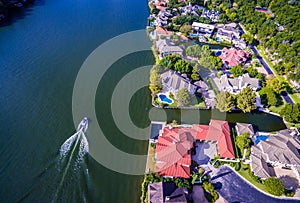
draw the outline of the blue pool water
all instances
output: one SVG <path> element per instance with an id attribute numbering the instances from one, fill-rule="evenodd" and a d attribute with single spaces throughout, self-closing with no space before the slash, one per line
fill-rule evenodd
<path id="1" fill-rule="evenodd" d="M 261 140 L 266 141 L 268 138 L 268 136 L 260 135 L 256 137 L 255 144 L 257 145 Z"/>
<path id="2" fill-rule="evenodd" d="M 222 41 L 220 37 L 216 37 L 216 39 L 218 42 Z"/>
<path id="3" fill-rule="evenodd" d="M 215 56 L 220 56 L 222 53 L 222 51 L 217 51 L 215 54 Z"/>
<path id="4" fill-rule="evenodd" d="M 158 96 L 161 101 L 166 103 L 171 104 L 174 102 L 164 94 L 161 94 Z"/>
<path id="5" fill-rule="evenodd" d="M 198 37 L 200 35 L 198 34 L 193 33 L 189 35 L 192 37 Z"/>

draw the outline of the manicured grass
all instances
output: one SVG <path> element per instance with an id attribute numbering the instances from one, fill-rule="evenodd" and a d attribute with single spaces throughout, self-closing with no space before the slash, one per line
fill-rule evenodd
<path id="1" fill-rule="evenodd" d="M 266 190 L 265 186 L 264 185 L 253 180 L 253 177 L 252 179 L 248 173 L 248 170 L 241 170 L 237 172 L 253 185 L 262 190 L 268 193 Z"/>
<path id="2" fill-rule="evenodd" d="M 208 82 L 211 87 L 215 93 L 216 94 L 220 93 L 219 92 L 211 78 L 208 78 Z"/>
<path id="3" fill-rule="evenodd" d="M 269 110 L 275 113 L 278 113 L 279 114 L 281 110 L 284 106 L 284 103 L 283 105 L 277 106 L 278 107 L 272 106 L 268 109 L 271 109 Z"/>
<path id="4" fill-rule="evenodd" d="M 300 103 L 300 99 L 297 94 L 298 93 L 292 93 L 294 94 L 290 94 L 290 96 L 293 100 L 295 103 Z"/>
<path id="5" fill-rule="evenodd" d="M 206 106 L 204 102 L 205 101 L 201 101 L 198 105 L 198 107 L 202 108 L 206 108 Z"/>

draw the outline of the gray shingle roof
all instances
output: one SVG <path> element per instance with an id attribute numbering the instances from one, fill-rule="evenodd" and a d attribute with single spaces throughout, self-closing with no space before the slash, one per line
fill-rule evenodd
<path id="1" fill-rule="evenodd" d="M 250 136 L 254 135 L 254 130 L 252 124 L 242 123 L 236 123 L 237 134 L 240 135 L 245 133 L 249 133 Z"/>
<path id="2" fill-rule="evenodd" d="M 149 184 L 148 187 L 148 202 L 151 203 L 166 203 L 170 202 L 175 203 L 187 203 L 187 198 L 188 192 L 186 188 L 177 188 L 174 183 L 162 182 L 157 182 L 159 183 Z"/>
<path id="3" fill-rule="evenodd" d="M 197 88 L 195 85 L 191 84 L 189 80 L 184 78 L 172 70 L 167 70 L 167 71 L 161 74 L 162 84 L 163 82 L 163 88 L 164 90 L 173 91 L 177 91 L 182 89 L 183 88 L 187 88 L 190 93 L 194 93 Z"/>
<path id="4" fill-rule="evenodd" d="M 230 78 L 225 74 L 220 77 L 219 82 L 222 89 L 220 90 L 226 90 L 230 89 L 241 90 L 247 86 L 249 86 L 253 89 L 255 89 L 255 90 L 260 88 L 259 80 L 256 78 L 251 78 L 248 74 L 244 74 L 241 76 L 237 78 Z"/>
<path id="5" fill-rule="evenodd" d="M 156 41 L 156 46 L 159 52 L 159 53 L 163 53 L 168 52 L 169 54 L 176 53 L 180 55 L 182 55 L 183 49 L 179 46 L 174 45 L 169 42 L 169 40 L 165 39 L 158 39 L 160 40 Z"/>
<path id="6" fill-rule="evenodd" d="M 262 178 L 267 178 L 273 176 L 275 176 L 275 172 L 273 168 L 267 164 L 266 159 L 266 158 L 263 154 L 252 154 L 251 157 L 251 167 L 255 175 Z M 253 145 L 252 150 L 260 150 L 258 149 L 254 149 L 258 147 L 254 146 Z M 253 151 L 251 152 L 253 153 Z"/>

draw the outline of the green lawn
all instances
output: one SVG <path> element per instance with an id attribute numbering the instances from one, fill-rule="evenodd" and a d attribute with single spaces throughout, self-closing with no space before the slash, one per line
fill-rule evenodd
<path id="1" fill-rule="evenodd" d="M 284 103 L 283 105 L 277 106 L 278 107 L 272 106 L 268 109 L 271 109 L 269 110 L 275 113 L 278 113 L 279 114 L 281 110 L 284 106 Z"/>
<path id="2" fill-rule="evenodd" d="M 253 185 L 258 188 L 268 193 L 266 190 L 265 186 L 263 184 L 256 182 L 252 179 L 248 173 L 248 170 L 243 171 L 241 170 L 237 172 L 242 176 Z"/>
<path id="3" fill-rule="evenodd" d="M 198 105 L 198 107 L 202 108 L 206 108 L 206 106 L 204 102 L 205 101 L 201 101 Z"/>
<path id="4" fill-rule="evenodd" d="M 212 79 L 210 78 L 208 78 L 208 82 L 210 86 L 213 90 L 215 93 L 216 94 L 220 93 L 219 92 L 214 83 Z"/>
<path id="5" fill-rule="evenodd" d="M 294 94 L 290 94 L 291 98 L 293 99 L 295 103 L 300 103 L 300 99 L 297 94 L 298 93 L 292 93 Z"/>

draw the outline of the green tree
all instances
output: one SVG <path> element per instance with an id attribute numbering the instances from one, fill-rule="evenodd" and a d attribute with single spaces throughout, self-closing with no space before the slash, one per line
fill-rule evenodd
<path id="1" fill-rule="evenodd" d="M 285 106 L 281 109 L 280 114 L 287 122 L 296 123 L 300 122 L 300 104 L 285 104 Z"/>
<path id="2" fill-rule="evenodd" d="M 256 95 L 254 91 L 248 86 L 242 90 L 237 96 L 237 107 L 240 109 L 245 113 L 246 112 L 250 112 L 256 108 Z"/>
<path id="3" fill-rule="evenodd" d="M 186 35 L 192 32 L 192 26 L 190 25 L 182 25 L 180 28 L 180 32 L 181 32 Z"/>
<path id="4" fill-rule="evenodd" d="M 199 67 L 197 63 L 193 68 L 191 76 L 191 79 L 194 81 L 198 81 L 200 78 L 199 71 Z"/>
<path id="5" fill-rule="evenodd" d="M 249 133 L 246 133 L 242 134 L 240 136 L 236 137 L 236 144 L 239 148 L 243 153 L 244 149 L 249 148 L 249 147 L 251 143 L 252 142 L 250 138 Z"/>
<path id="6" fill-rule="evenodd" d="M 160 74 L 156 71 L 158 70 L 152 69 L 150 72 L 150 83 L 149 88 L 152 93 L 157 93 L 161 91 L 162 87 L 162 82 L 160 76 Z"/>
<path id="7" fill-rule="evenodd" d="M 175 63 L 179 60 L 182 60 L 181 57 L 175 54 L 173 54 L 168 56 L 167 56 L 160 60 L 159 65 L 163 66 L 169 69 L 174 69 L 174 67 Z"/>
<path id="8" fill-rule="evenodd" d="M 210 58 L 210 60 L 211 62 L 214 67 L 214 69 L 218 69 L 222 67 L 223 66 L 223 62 L 222 62 L 221 58 L 211 55 Z"/>
<path id="9" fill-rule="evenodd" d="M 256 78 L 258 74 L 258 73 L 257 69 L 251 66 L 250 66 L 246 68 L 246 72 L 252 77 L 255 77 Z"/>
<path id="10" fill-rule="evenodd" d="M 286 90 L 286 84 L 283 82 L 278 80 L 280 79 L 277 78 L 275 78 L 267 82 L 267 86 L 271 89 L 274 90 L 275 93 L 280 94 L 281 92 Z"/>
<path id="11" fill-rule="evenodd" d="M 249 34 L 243 34 L 242 37 L 244 39 L 246 39 L 244 40 L 250 44 L 252 44 L 254 40 L 254 39 L 253 35 Z"/>
<path id="12" fill-rule="evenodd" d="M 231 75 L 232 73 L 234 77 L 238 77 L 243 75 L 245 71 L 244 70 L 242 66 L 243 65 L 239 65 L 231 67 L 230 71 Z"/>
<path id="13" fill-rule="evenodd" d="M 180 59 L 182 60 L 179 60 L 175 63 L 174 68 L 175 71 L 179 71 L 181 73 L 190 73 L 192 68 L 191 69 L 191 65 L 186 60 Z"/>
<path id="14" fill-rule="evenodd" d="M 264 89 L 263 87 L 260 93 L 261 95 L 262 102 L 268 106 L 276 106 L 278 103 L 277 95 L 276 94 L 273 90 L 268 87 L 264 87 Z"/>
<path id="15" fill-rule="evenodd" d="M 200 46 L 198 45 L 191 45 L 193 46 L 188 46 L 185 51 L 186 53 L 186 55 L 193 57 L 200 57 L 201 55 L 201 51 L 202 53 Z"/>
<path id="16" fill-rule="evenodd" d="M 219 111 L 224 112 L 230 112 L 235 105 L 235 99 L 233 95 L 228 92 L 224 91 L 221 91 L 216 97 L 216 107 Z"/>
<path id="17" fill-rule="evenodd" d="M 183 88 L 177 92 L 176 97 L 178 101 L 179 102 L 183 105 L 187 105 L 189 104 L 191 100 L 191 96 L 188 90 L 186 89 L 188 88 Z"/>
<path id="18" fill-rule="evenodd" d="M 285 190 L 283 182 L 275 177 L 271 177 L 266 179 L 264 185 L 265 183 L 266 190 L 270 193 L 277 196 L 280 196 L 284 194 Z"/>

